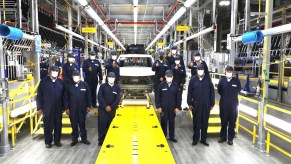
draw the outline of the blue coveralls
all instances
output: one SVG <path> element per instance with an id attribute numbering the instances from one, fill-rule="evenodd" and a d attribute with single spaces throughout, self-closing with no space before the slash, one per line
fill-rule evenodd
<path id="1" fill-rule="evenodd" d="M 221 128 L 220 137 L 224 139 L 226 139 L 228 135 L 228 140 L 232 141 L 235 135 L 235 126 L 237 115 L 238 99 L 238 95 L 241 89 L 241 85 L 239 80 L 237 78 L 233 77 L 228 83 L 227 78 L 223 78 L 219 81 L 218 88 L 218 93 L 221 95 L 220 100 L 220 105 L 219 103 L 220 108 Z"/>
<path id="2" fill-rule="evenodd" d="M 193 138 L 193 142 L 198 142 L 200 138 L 200 129 L 201 131 L 201 141 L 206 141 L 207 135 L 208 124 L 208 120 L 210 115 L 210 110 L 215 104 L 215 98 L 214 87 L 210 77 L 205 75 L 202 79 L 201 81 L 198 76 L 194 76 L 190 81 L 189 83 L 188 90 L 187 101 L 188 105 L 192 105 L 194 109 L 192 110 L 193 118 L 193 127 L 194 133 Z"/>
<path id="3" fill-rule="evenodd" d="M 95 59 L 95 60 L 88 59 L 83 62 L 83 68 L 84 74 L 85 76 L 84 81 L 88 84 L 91 96 L 92 100 L 91 98 L 92 106 L 95 107 L 96 107 L 97 98 L 96 97 L 96 92 L 98 84 L 98 81 L 101 80 L 103 80 L 102 72 L 102 68 L 100 63 L 99 61 Z M 90 73 L 89 68 L 90 66 L 92 69 L 92 71 Z M 98 78 L 99 76 L 99 79 Z"/>
<path id="4" fill-rule="evenodd" d="M 98 94 L 98 100 L 99 104 L 98 113 L 98 133 L 99 139 L 98 137 L 99 142 L 103 143 L 104 140 L 109 127 L 114 117 L 120 101 L 121 97 L 121 92 L 120 87 L 115 83 L 112 87 L 107 83 L 105 83 L 100 86 Z M 111 111 L 109 112 L 106 111 L 106 107 L 109 105 L 111 107 Z"/>
<path id="5" fill-rule="evenodd" d="M 40 64 L 40 75 L 41 79 L 42 79 L 48 76 L 48 70 L 49 66 L 48 62 L 43 62 L 41 63 Z"/>
<path id="6" fill-rule="evenodd" d="M 179 88 L 177 84 L 175 83 L 171 83 L 170 88 L 166 80 L 159 85 L 159 86 L 157 94 L 157 100 L 156 107 L 157 109 L 161 107 L 164 114 L 165 115 L 161 116 L 161 126 L 163 130 L 165 136 L 167 136 L 167 125 L 169 121 L 169 137 L 171 138 L 175 138 L 175 118 L 176 114 L 175 112 L 175 108 L 177 108 L 181 110 L 181 104 L 182 98 L 180 93 L 179 95 Z"/>
<path id="7" fill-rule="evenodd" d="M 85 121 L 87 112 L 86 111 L 87 107 L 91 108 L 91 93 L 88 86 L 85 82 L 81 81 L 78 84 L 74 83 L 70 83 L 70 84 L 66 90 L 65 95 L 66 100 L 65 109 L 69 109 L 70 111 L 69 117 L 71 122 L 72 132 L 72 141 L 77 143 L 79 134 L 78 127 L 79 125 L 81 136 L 81 140 L 86 142 L 87 138 L 87 132 L 85 128 Z"/>
<path id="8" fill-rule="evenodd" d="M 185 66 L 184 66 L 180 64 L 178 67 L 178 69 L 175 68 L 176 65 L 172 65 L 171 68 L 173 72 L 173 82 L 174 82 L 178 85 L 180 92 L 180 93 L 182 97 L 183 89 L 183 85 L 185 84 L 186 80 L 186 73 Z"/>
<path id="9" fill-rule="evenodd" d="M 107 75 L 110 71 L 111 72 L 115 73 L 115 83 L 117 83 L 120 79 L 120 70 L 119 63 L 117 61 L 110 59 L 106 61 L 105 66 L 106 71 L 107 69 Z M 117 66 L 114 68 L 113 69 L 113 65 L 114 61 Z"/>
<path id="10" fill-rule="evenodd" d="M 193 63 L 193 67 L 190 67 L 190 64 L 189 64 L 188 68 L 191 69 L 191 77 L 193 77 L 197 75 L 197 65 L 200 65 L 198 64 L 194 61 L 190 62 L 191 63 Z M 205 75 L 209 76 L 209 71 L 206 63 L 204 62 L 206 61 L 201 61 L 201 63 L 204 67 L 204 71 Z"/>
<path id="11" fill-rule="evenodd" d="M 169 57 L 170 56 L 166 56 L 166 58 L 165 58 L 167 61 L 169 65 L 170 66 L 175 64 L 175 60 L 173 56 Z"/>
<path id="12" fill-rule="evenodd" d="M 52 132 L 54 131 L 54 142 L 56 143 L 60 142 L 61 137 L 62 121 L 62 116 L 64 101 L 64 85 L 62 80 L 57 78 L 54 83 L 51 77 L 47 76 L 40 82 L 37 93 L 37 110 L 43 109 L 44 134 L 45 136 L 45 144 L 51 144 L 53 140 Z"/>
<path id="13" fill-rule="evenodd" d="M 152 71 L 156 72 L 155 73 L 154 80 L 154 90 L 155 94 L 157 93 L 158 89 L 159 86 L 162 81 L 160 81 L 161 76 L 162 77 L 164 82 L 165 78 L 165 76 L 164 78 L 165 73 L 169 68 L 170 70 L 170 64 L 169 66 L 166 60 L 163 60 L 163 62 L 159 61 L 161 60 L 157 60 L 153 63 L 152 67 Z M 159 66 L 157 67 L 156 65 L 158 62 Z"/>
<path id="14" fill-rule="evenodd" d="M 63 68 L 62 73 L 65 86 L 66 86 L 72 82 L 73 82 L 72 76 L 74 71 L 78 70 L 78 67 L 74 64 L 67 63 L 63 65 Z"/>

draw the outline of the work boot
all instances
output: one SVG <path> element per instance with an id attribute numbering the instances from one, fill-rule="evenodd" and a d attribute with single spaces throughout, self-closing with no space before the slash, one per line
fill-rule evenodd
<path id="1" fill-rule="evenodd" d="M 73 141 L 70 145 L 71 146 L 75 146 L 78 142 L 77 141 Z"/>
<path id="2" fill-rule="evenodd" d="M 80 143 L 83 143 L 87 145 L 90 145 L 90 142 L 87 140 L 81 140 Z"/>
<path id="3" fill-rule="evenodd" d="M 226 138 L 220 138 L 218 141 L 218 143 L 222 143 L 226 141 Z"/>
<path id="4" fill-rule="evenodd" d="M 58 147 L 61 147 L 63 145 L 59 142 L 55 142 L 54 144 Z"/>
<path id="5" fill-rule="evenodd" d="M 209 143 L 206 141 L 199 141 L 206 146 L 209 146 Z"/>
<path id="6" fill-rule="evenodd" d="M 233 145 L 233 141 L 232 140 L 228 140 L 228 145 Z"/>
<path id="7" fill-rule="evenodd" d="M 170 141 L 177 143 L 178 141 L 174 138 L 169 138 Z"/>
<path id="8" fill-rule="evenodd" d="M 46 144 L 46 148 L 52 148 L 52 144 Z"/>

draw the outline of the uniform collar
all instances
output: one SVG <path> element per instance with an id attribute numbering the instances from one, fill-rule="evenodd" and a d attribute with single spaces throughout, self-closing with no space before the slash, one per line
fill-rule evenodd
<path id="1" fill-rule="evenodd" d="M 228 79 L 230 78 L 226 78 L 229 83 L 232 79 L 233 78 Z"/>
<path id="2" fill-rule="evenodd" d="M 115 86 L 114 85 L 114 83 L 112 84 L 111 85 L 108 81 L 108 85 L 111 87 Z"/>
<path id="3" fill-rule="evenodd" d="M 203 77 L 198 76 L 199 80 L 202 81 L 205 75 L 201 76 Z"/>
<path id="4" fill-rule="evenodd" d="M 50 76 L 50 80 L 51 78 L 52 82 L 55 82 L 57 79 L 58 78 L 54 79 Z"/>

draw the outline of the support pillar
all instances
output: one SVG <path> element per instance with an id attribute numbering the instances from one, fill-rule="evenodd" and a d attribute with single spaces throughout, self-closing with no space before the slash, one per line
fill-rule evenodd
<path id="1" fill-rule="evenodd" d="M 237 18 L 238 2 L 238 0 L 232 0 L 231 3 L 231 26 L 230 33 L 231 35 L 235 35 L 236 34 Z M 236 44 L 232 39 L 231 42 L 231 46 L 229 58 L 229 65 L 234 66 L 234 63 L 236 55 Z"/>

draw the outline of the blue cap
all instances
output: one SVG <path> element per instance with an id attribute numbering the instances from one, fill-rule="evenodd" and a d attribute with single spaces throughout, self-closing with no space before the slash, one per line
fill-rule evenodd
<path id="1" fill-rule="evenodd" d="M 176 45 L 172 45 L 171 44 L 170 49 L 173 50 L 177 49 L 177 46 Z"/>
<path id="2" fill-rule="evenodd" d="M 233 67 L 232 66 L 228 66 L 224 69 L 227 71 L 233 71 Z"/>
<path id="3" fill-rule="evenodd" d="M 95 51 L 90 51 L 89 54 L 92 55 L 96 55 Z"/>
<path id="4" fill-rule="evenodd" d="M 180 55 L 177 55 L 173 58 L 176 60 L 180 60 L 180 58 L 181 60 Z"/>
<path id="5" fill-rule="evenodd" d="M 115 77 L 115 73 L 113 72 L 109 72 L 107 76 L 108 77 Z"/>
<path id="6" fill-rule="evenodd" d="M 159 51 L 159 55 L 162 56 L 164 56 L 165 52 L 164 54 L 164 51 Z"/>
<path id="7" fill-rule="evenodd" d="M 74 70 L 76 71 L 73 71 L 72 75 L 75 76 L 80 76 L 80 72 L 78 70 Z"/>
<path id="8" fill-rule="evenodd" d="M 110 53 L 111 57 L 113 55 L 117 55 L 117 52 L 115 51 L 111 51 Z"/>
<path id="9" fill-rule="evenodd" d="M 173 71 L 172 70 L 168 70 L 165 72 L 165 76 L 168 75 L 173 75 Z"/>
<path id="10" fill-rule="evenodd" d="M 204 69 L 204 65 L 202 64 L 198 64 L 197 66 L 197 70 L 203 70 Z"/>
<path id="11" fill-rule="evenodd" d="M 75 57 L 73 53 L 70 53 L 66 56 L 69 57 Z"/>
<path id="12" fill-rule="evenodd" d="M 59 71 L 59 68 L 56 66 L 50 66 L 49 69 L 51 71 Z"/>
<path id="13" fill-rule="evenodd" d="M 198 51 L 193 51 L 191 55 L 194 56 L 201 56 L 200 52 Z"/>

